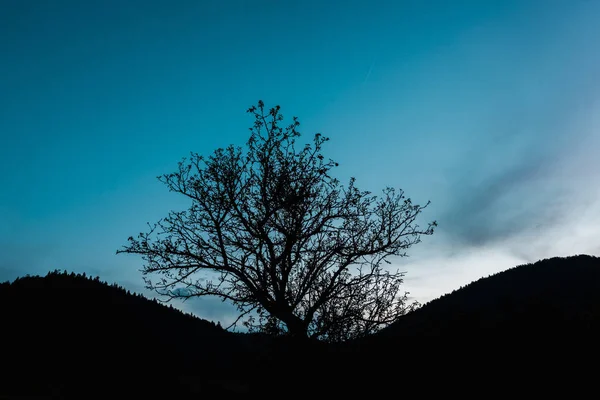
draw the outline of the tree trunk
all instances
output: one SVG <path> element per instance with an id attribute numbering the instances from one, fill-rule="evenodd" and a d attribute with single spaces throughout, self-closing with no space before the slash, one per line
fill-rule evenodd
<path id="1" fill-rule="evenodd" d="M 289 336 L 300 339 L 308 339 L 308 323 L 300 318 L 290 313 L 281 319 L 286 325 L 288 332 Z"/>

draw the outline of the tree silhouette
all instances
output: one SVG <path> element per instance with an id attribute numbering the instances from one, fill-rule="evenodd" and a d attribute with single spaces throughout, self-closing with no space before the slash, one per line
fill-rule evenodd
<path id="1" fill-rule="evenodd" d="M 423 230 L 415 223 L 416 217 L 426 207 L 411 203 L 402 190 L 386 188 L 379 197 L 358 189 L 352 177 L 346 187 L 329 174 L 338 164 L 320 154 L 327 137 L 315 134 L 312 144 L 297 145 L 299 120 L 295 117 L 289 126 L 282 126 L 283 117 L 279 105 L 266 112 L 264 102 L 247 110 L 255 119 L 246 148 L 230 146 L 225 149 L 220 148 L 207 158 L 195 153 L 181 161 L 176 172 L 158 177 L 170 190 L 191 199 L 191 206 L 186 211 L 173 211 L 136 238 L 129 237 L 128 244 L 116 252 L 140 254 L 145 262 L 142 270 L 147 287 L 170 299 L 212 295 L 231 301 L 238 308 L 242 322 L 252 330 L 332 341 L 340 341 L 372 333 L 395 321 L 415 304 L 408 304 L 407 293 L 399 293 L 404 273 L 390 271 L 381 265 L 391 256 L 406 256 L 405 250 L 420 241 L 420 236 L 433 234 L 436 221 Z M 156 273 L 161 277 L 154 281 L 149 277 Z"/>

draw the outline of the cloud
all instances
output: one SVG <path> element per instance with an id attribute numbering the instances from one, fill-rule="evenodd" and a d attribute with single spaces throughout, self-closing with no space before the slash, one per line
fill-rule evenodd
<path id="1" fill-rule="evenodd" d="M 475 280 L 523 263 L 526 261 L 507 253 L 499 247 L 462 248 L 455 252 L 451 246 L 440 248 L 438 246 L 435 253 L 427 257 L 421 258 L 402 266 L 410 272 L 406 275 L 403 290 L 409 291 L 413 299 L 423 303 L 430 301 L 444 294 L 449 293 Z"/>
<path id="2" fill-rule="evenodd" d="M 533 193 L 540 182 L 539 180 L 548 170 L 544 171 L 543 166 L 535 160 L 529 160 L 508 168 L 490 176 L 481 182 L 458 182 L 452 186 L 456 192 L 446 209 L 439 218 L 440 224 L 448 230 L 452 239 L 461 244 L 469 246 L 484 246 L 514 235 L 533 225 L 539 224 L 544 217 L 544 212 L 548 204 L 544 204 L 547 198 L 538 196 Z"/>
<path id="3" fill-rule="evenodd" d="M 415 298 L 423 303 L 479 278 L 519 265 L 551 257 L 584 254 L 600 255 L 600 161 L 596 149 L 600 148 L 600 92 L 597 101 L 581 109 L 564 109 L 567 122 L 560 132 L 571 139 L 569 144 L 562 146 L 561 151 L 529 152 L 532 157 L 522 157 L 518 164 L 499 166 L 497 172 L 481 172 L 482 179 L 466 176 L 453 182 L 456 191 L 439 218 L 440 226 L 435 235 L 414 248 L 415 257 L 396 261 L 407 273 L 405 286 Z"/>

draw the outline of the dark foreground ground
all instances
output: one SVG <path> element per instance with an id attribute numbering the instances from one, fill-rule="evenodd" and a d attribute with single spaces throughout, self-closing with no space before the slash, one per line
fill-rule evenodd
<path id="1" fill-rule="evenodd" d="M 232 334 L 211 323 L 185 314 L 103 282 L 72 274 L 52 273 L 45 277 L 28 277 L 0 286 L 1 352 L 0 399 L 160 398 L 165 399 L 218 397 L 225 398 L 288 398 L 440 396 L 499 397 L 566 396 L 579 399 L 596 393 L 600 359 L 600 263 L 598 258 L 587 256 L 551 259 L 515 268 L 478 281 L 430 303 L 378 334 L 363 340 L 333 346 L 320 343 L 303 343 L 252 335 Z"/>

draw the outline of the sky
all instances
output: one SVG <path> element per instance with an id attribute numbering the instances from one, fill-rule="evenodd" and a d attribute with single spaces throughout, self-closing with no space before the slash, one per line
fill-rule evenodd
<path id="1" fill-rule="evenodd" d="M 423 303 L 482 277 L 519 265 L 550 257 L 583 254 L 600 255 L 600 140 L 600 54 L 598 50 L 600 2 L 591 0 L 381 1 L 268 1 L 0 0 L 0 282 L 57 269 L 86 273 L 144 294 L 140 257 L 115 253 L 127 240 L 174 209 L 185 209 L 189 204 L 169 191 L 155 177 L 175 170 L 178 161 L 192 151 L 208 155 L 219 147 L 245 144 L 253 120 L 245 111 L 261 98 L 268 107 L 279 105 L 285 118 L 298 117 L 305 136 L 320 132 L 331 139 L 323 153 L 340 163 L 336 176 L 343 181 L 356 176 L 358 187 L 376 192 L 388 185 L 403 189 L 415 203 L 432 202 L 418 221 L 423 225 L 437 219 L 438 231 L 408 251 L 409 257 L 392 259 L 393 267 L 407 272 L 405 286 L 413 298 Z M 227 323 L 235 316 L 232 307 L 214 298 L 173 305 L 207 319 Z"/>

